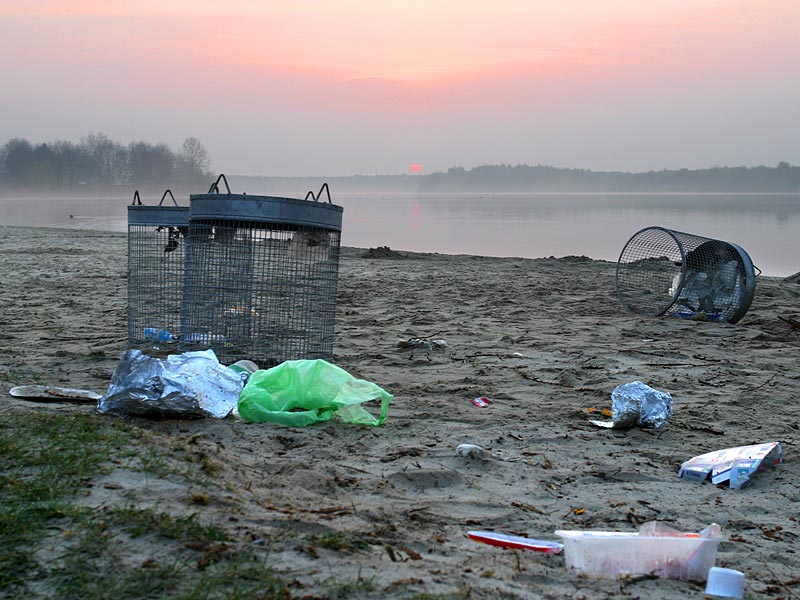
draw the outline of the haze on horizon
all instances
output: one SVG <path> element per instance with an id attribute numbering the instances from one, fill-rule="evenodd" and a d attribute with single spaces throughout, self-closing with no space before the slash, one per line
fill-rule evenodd
<path id="1" fill-rule="evenodd" d="M 800 163 L 800 77 L 800 3 L 790 0 L 664 0 L 656 3 L 637 0 L 500 0 L 490 3 L 467 0 L 336 0 L 271 1 L 151 0 L 4 0 L 0 6 L 0 64 L 4 88 L 0 98 L 0 144 L 17 136 L 39 143 L 60 139 L 76 141 L 90 132 L 102 132 L 118 142 L 151 141 L 177 147 L 186 137 L 197 137 L 208 150 L 214 170 L 239 175 L 290 176 L 336 176 L 404 173 L 417 163 L 421 174 L 485 164 L 539 164 L 597 170 L 629 171 Z"/>

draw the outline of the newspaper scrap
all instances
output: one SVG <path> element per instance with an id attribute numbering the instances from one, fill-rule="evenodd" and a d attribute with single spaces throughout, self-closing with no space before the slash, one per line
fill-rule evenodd
<path id="1" fill-rule="evenodd" d="M 681 465 L 679 472 L 680 478 L 692 481 L 703 482 L 710 476 L 711 482 L 716 485 L 728 481 L 731 489 L 740 489 L 750 484 L 753 475 L 769 466 L 774 466 L 782 462 L 782 448 L 780 442 L 771 442 L 754 445 L 737 447 L 710 452 L 693 458 Z"/>

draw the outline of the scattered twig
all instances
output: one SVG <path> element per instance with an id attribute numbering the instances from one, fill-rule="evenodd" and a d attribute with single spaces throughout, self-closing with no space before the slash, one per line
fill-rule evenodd
<path id="1" fill-rule="evenodd" d="M 772 568 L 765 562 L 764 566 L 768 572 L 772 575 L 775 586 L 776 585 L 786 592 L 790 597 L 794 598 L 798 597 L 789 588 L 800 580 L 795 579 L 784 582 L 779 579 Z"/>
<path id="2" fill-rule="evenodd" d="M 765 382 L 757 386 L 750 388 L 747 389 L 746 392 L 751 392 L 761 388 L 769 384 L 776 377 L 778 373 L 773 373 Z"/>
<path id="3" fill-rule="evenodd" d="M 793 319 L 785 318 L 781 316 L 778 316 L 778 319 L 788 324 L 791 328 L 796 329 L 800 329 L 800 321 L 795 320 Z"/>
<path id="4" fill-rule="evenodd" d="M 338 466 L 342 468 L 350 469 L 358 472 L 366 474 L 371 475 L 372 473 L 366 470 L 356 467 L 348 465 L 340 464 L 335 465 Z"/>
<path id="5" fill-rule="evenodd" d="M 521 502 L 516 501 L 512 501 L 511 505 L 517 508 L 536 513 L 537 514 L 544 515 L 548 514 L 546 512 L 533 505 Z"/>
<path id="6" fill-rule="evenodd" d="M 619 580 L 620 586 L 623 590 L 627 586 L 636 583 L 647 580 L 658 579 L 659 575 L 655 573 L 646 574 L 621 578 Z"/>

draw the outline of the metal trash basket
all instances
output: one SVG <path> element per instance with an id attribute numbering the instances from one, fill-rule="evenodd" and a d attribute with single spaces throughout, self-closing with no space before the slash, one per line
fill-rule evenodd
<path id="1" fill-rule="evenodd" d="M 748 254 L 736 244 L 654 226 L 641 229 L 629 239 L 619 257 L 616 274 L 616 287 L 619 298 L 624 307 L 632 312 L 655 316 L 667 314 L 687 318 L 732 323 L 738 322 L 749 309 L 755 293 L 756 278 L 753 264 Z"/>
<path id="2" fill-rule="evenodd" d="M 325 183 L 317 196 L 310 191 L 304 199 L 225 193 L 219 193 L 218 185 L 223 174 L 206 194 L 190 195 L 190 214 L 179 348 L 184 351 L 212 348 L 222 363 L 228 364 L 246 358 L 265 368 L 292 359 L 332 359 L 343 208 L 331 204 L 329 191 Z M 318 200 L 324 190 L 328 196 L 327 204 Z"/>
<path id="3" fill-rule="evenodd" d="M 175 340 L 179 334 L 181 301 L 184 271 L 185 238 L 188 231 L 189 207 L 179 207 L 171 191 L 167 188 L 157 206 L 143 206 L 137 189 L 134 194 L 133 203 L 128 206 L 128 346 L 136 346 L 155 341 L 165 342 Z M 167 195 L 172 199 L 173 205 L 163 205 Z"/>

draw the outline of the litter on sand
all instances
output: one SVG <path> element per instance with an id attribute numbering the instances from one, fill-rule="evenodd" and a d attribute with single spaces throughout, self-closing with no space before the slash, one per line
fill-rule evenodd
<path id="1" fill-rule="evenodd" d="M 498 450 L 490 451 L 478 445 L 470 444 L 459 444 L 456 449 L 456 454 L 461 457 L 484 460 L 491 459 L 508 462 L 519 462 L 521 458 L 502 450 Z"/>
<path id="2" fill-rule="evenodd" d="M 125 352 L 112 378 L 108 393 L 98 401 L 98 412 L 129 416 L 136 416 L 157 419 L 194 419 L 210 417 L 223 418 L 229 414 L 236 405 L 243 383 L 241 376 L 233 370 L 219 363 L 213 350 L 198 351 L 169 356 L 163 360 L 145 355 L 142 351 L 134 349 Z"/>
<path id="3" fill-rule="evenodd" d="M 467 534 L 470 539 L 490 545 L 495 546 L 516 549 L 524 549 L 551 554 L 557 554 L 561 552 L 564 547 L 561 543 L 517 536 L 488 531 L 468 531 Z"/>
<path id="4" fill-rule="evenodd" d="M 555 532 L 561 539 L 564 545 L 565 565 L 570 569 L 593 577 L 614 578 L 622 576 L 651 575 L 664 578 L 684 580 L 705 581 L 709 569 L 715 564 L 718 545 L 723 539 L 719 525 L 713 523 L 698 533 L 679 531 L 661 522 L 652 521 L 642 524 L 636 532 L 561 530 Z"/>
<path id="5" fill-rule="evenodd" d="M 679 531 L 662 522 L 652 521 L 641 525 L 637 531 L 626 532 L 590 530 L 559 530 L 554 533 L 561 538 L 561 543 L 487 531 L 468 531 L 467 535 L 472 540 L 503 548 L 524 549 L 552 554 L 564 553 L 566 568 L 588 576 L 603 578 L 613 578 L 625 576 L 648 575 L 672 579 L 705 581 L 708 571 L 715 564 L 718 544 L 723 540 L 719 525 L 713 523 L 698 533 Z"/>
<path id="6" fill-rule="evenodd" d="M 782 447 L 778 441 L 753 445 L 729 448 L 711 452 L 697 456 L 683 463 L 680 468 L 679 477 L 691 481 L 702 482 L 709 478 L 714 485 L 729 482 L 730 489 L 740 489 L 750 484 L 753 475 L 769 466 L 774 466 L 782 462 Z"/>
<path id="7" fill-rule="evenodd" d="M 670 394 L 655 389 L 639 381 L 635 381 L 617 386 L 611 394 L 612 404 L 612 421 L 601 421 L 593 420 L 589 422 L 600 427 L 617 429 L 622 428 L 642 427 L 647 428 L 658 428 L 664 425 L 673 413 L 673 402 Z"/>
<path id="8" fill-rule="evenodd" d="M 336 417 L 346 423 L 379 426 L 384 422 L 393 396 L 374 383 L 354 377 L 345 370 L 322 359 L 288 360 L 267 370 L 258 370 L 251 374 L 239 397 L 238 412 L 243 419 L 255 422 L 273 422 L 287 426 L 300 427 L 329 420 Z M 362 405 L 372 401 L 379 401 L 380 407 L 378 416 L 371 415 Z"/>
<path id="9" fill-rule="evenodd" d="M 101 394 L 86 390 L 44 385 L 24 385 L 22 386 L 17 386 L 9 390 L 10 395 L 17 398 L 49 402 L 70 402 L 77 403 L 94 404 L 101 398 Z"/>

